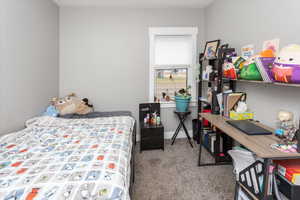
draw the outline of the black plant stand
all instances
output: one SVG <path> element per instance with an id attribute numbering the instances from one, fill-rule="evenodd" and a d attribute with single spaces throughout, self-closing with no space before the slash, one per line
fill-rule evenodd
<path id="1" fill-rule="evenodd" d="M 187 116 L 191 114 L 191 111 L 184 112 L 180 112 L 174 111 L 174 112 L 177 116 L 179 118 L 180 122 L 173 136 L 172 137 L 172 141 L 171 145 L 173 145 L 179 132 L 182 127 L 183 127 L 184 131 L 191 146 L 193 149 L 193 145 L 191 139 L 191 138 L 185 125 L 184 122 L 186 120 Z"/>

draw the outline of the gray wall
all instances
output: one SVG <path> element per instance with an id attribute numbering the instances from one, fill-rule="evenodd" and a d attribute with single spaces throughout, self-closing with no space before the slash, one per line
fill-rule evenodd
<path id="1" fill-rule="evenodd" d="M 224 43 L 228 43 L 239 50 L 243 45 L 252 44 L 256 45 L 256 52 L 261 51 L 263 41 L 268 39 L 281 38 L 281 47 L 293 43 L 300 44 L 300 36 L 299 38 L 300 26 L 298 14 L 300 7 L 300 0 L 294 0 L 285 1 L 279 0 L 253 0 L 249 1 L 243 0 L 217 0 L 205 10 L 205 35 L 207 40 L 220 38 Z M 277 112 L 281 109 L 285 109 L 294 112 L 298 119 L 300 112 L 300 106 L 299 102 L 300 96 L 300 89 L 287 87 L 273 86 L 265 86 L 251 83 L 239 83 L 239 89 L 248 92 L 248 103 L 250 107 L 255 113 L 256 118 L 269 125 L 275 126 L 276 116 Z"/>
<path id="2" fill-rule="evenodd" d="M 0 52 L 1 56 L 0 81 L 1 85 L 0 90 L 0 134 L 4 134 L 24 127 L 25 120 L 37 115 L 41 113 L 49 103 L 49 98 L 58 95 L 58 55 L 58 21 L 59 11 L 57 6 L 50 0 L 0 0 Z"/>
<path id="3" fill-rule="evenodd" d="M 138 118 L 138 103 L 148 102 L 149 86 L 149 39 L 148 28 L 152 26 L 197 26 L 199 29 L 199 47 L 203 44 L 204 36 L 204 14 L 201 9 L 119 9 L 79 7 L 62 7 L 60 10 L 60 95 L 65 95 L 71 92 L 75 92 L 82 96 L 87 97 L 94 103 L 96 110 L 102 111 L 111 110 L 128 110 L 132 111 L 135 117 Z M 162 110 L 162 118 L 167 132 L 175 130 L 178 122 L 173 113 L 174 108 Z M 188 128 L 191 129 L 191 123 Z"/>

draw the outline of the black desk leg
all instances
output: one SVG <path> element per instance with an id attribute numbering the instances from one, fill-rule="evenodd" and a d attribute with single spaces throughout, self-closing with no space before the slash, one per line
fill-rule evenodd
<path id="1" fill-rule="evenodd" d="M 193 148 L 192 142 L 191 141 L 191 137 L 190 137 L 186 127 L 184 123 L 185 118 L 183 118 L 179 117 L 181 123 L 186 135 L 191 146 Z"/>
<path id="2" fill-rule="evenodd" d="M 198 137 L 199 141 L 199 155 L 198 162 L 198 166 L 201 166 L 201 160 L 202 146 L 203 132 L 203 125 L 201 124 L 201 125 L 197 127 L 199 127 L 198 131 L 199 139 Z M 198 121 L 198 123 L 203 123 L 199 121 Z"/>
<path id="3" fill-rule="evenodd" d="M 200 138 L 199 141 L 199 151 L 198 162 L 198 166 L 201 166 L 201 160 L 202 146 L 202 138 Z M 202 133 L 200 136 L 202 137 Z"/>
<path id="4" fill-rule="evenodd" d="M 238 200 L 239 199 L 239 195 L 240 187 L 238 183 L 238 181 L 236 181 L 235 190 L 234 200 Z"/>
<path id="5" fill-rule="evenodd" d="M 271 200 L 273 199 L 272 194 L 272 185 L 269 185 L 270 181 L 270 178 L 272 178 L 272 173 L 273 173 L 270 168 L 272 164 L 272 159 L 268 158 L 267 158 L 265 159 L 264 160 L 264 174 L 263 187 L 262 200 Z"/>

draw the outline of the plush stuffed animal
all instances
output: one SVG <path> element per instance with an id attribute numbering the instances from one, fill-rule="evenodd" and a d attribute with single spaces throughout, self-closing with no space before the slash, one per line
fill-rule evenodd
<path id="1" fill-rule="evenodd" d="M 283 122 L 291 121 L 295 118 L 294 117 L 293 113 L 288 111 L 282 111 L 284 110 L 280 111 L 279 111 L 277 116 L 280 121 Z"/>
<path id="2" fill-rule="evenodd" d="M 42 114 L 45 116 L 57 117 L 59 115 L 59 111 L 54 107 L 56 106 L 51 105 L 49 107 L 48 105 L 47 111 Z"/>
<path id="3" fill-rule="evenodd" d="M 274 63 L 274 68 L 273 66 L 272 71 L 274 75 L 274 79 L 279 82 L 290 83 L 300 83 L 300 45 L 296 45 L 294 44 L 283 48 L 280 52 L 279 56 L 277 58 Z"/>
<path id="4" fill-rule="evenodd" d="M 51 101 L 51 103 L 56 109 L 59 113 L 59 115 L 74 114 L 86 114 L 92 112 L 93 112 L 93 105 L 89 104 L 88 100 L 87 98 L 83 99 L 78 98 L 75 94 L 76 93 L 72 93 L 62 98 L 53 98 Z"/>
<path id="5" fill-rule="evenodd" d="M 261 52 L 260 52 L 259 56 L 261 57 L 265 57 L 266 59 L 266 57 L 270 58 L 271 57 L 275 57 L 275 54 L 273 50 L 272 49 L 268 49 L 266 50 L 265 50 Z"/>

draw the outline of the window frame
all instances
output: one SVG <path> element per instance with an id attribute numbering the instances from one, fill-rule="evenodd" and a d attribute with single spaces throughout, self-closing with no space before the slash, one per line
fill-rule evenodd
<path id="1" fill-rule="evenodd" d="M 196 78 L 195 74 L 197 65 L 197 45 L 198 27 L 150 27 L 149 30 L 149 102 L 154 102 L 155 84 L 155 70 L 160 69 L 168 69 L 183 68 L 187 68 L 187 78 L 188 76 L 187 84 L 191 86 L 192 106 L 196 101 Z M 155 56 L 155 37 L 160 35 L 163 36 L 188 36 L 192 38 L 192 60 L 190 65 L 155 65 L 154 54 Z M 172 102 L 161 102 L 161 107 L 175 107 L 175 102 L 171 101 Z"/>

